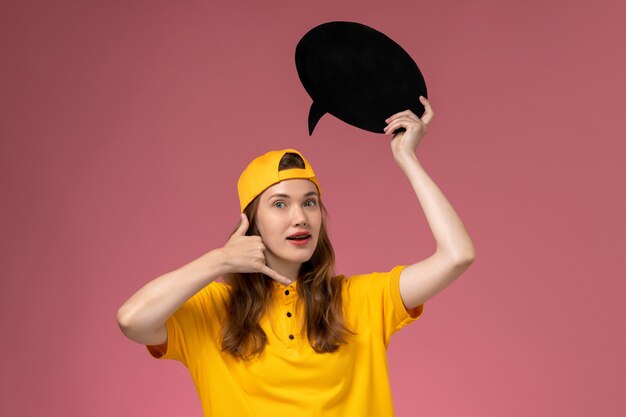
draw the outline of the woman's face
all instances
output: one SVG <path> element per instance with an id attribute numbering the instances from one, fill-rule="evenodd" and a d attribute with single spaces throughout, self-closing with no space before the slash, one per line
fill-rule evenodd
<path id="1" fill-rule="evenodd" d="M 318 241 L 322 218 L 321 208 L 319 202 L 319 195 L 316 185 L 307 179 L 289 179 L 276 184 L 265 190 L 260 196 L 259 204 L 256 217 L 256 224 L 266 248 L 266 264 L 275 269 L 298 265 L 309 260 L 314 252 Z"/>

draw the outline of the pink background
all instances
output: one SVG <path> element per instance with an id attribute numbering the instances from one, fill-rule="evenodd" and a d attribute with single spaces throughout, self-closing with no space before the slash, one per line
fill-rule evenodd
<path id="1" fill-rule="evenodd" d="M 187 370 L 178 362 L 152 360 L 145 348 L 123 337 L 114 318 L 119 305 L 148 281 L 224 244 L 238 220 L 236 177 L 251 158 L 271 148 L 296 147 L 312 161 L 324 188 L 339 274 L 379 271 L 425 258 L 434 252 L 435 242 L 408 181 L 394 164 L 386 137 L 361 131 L 326 114 L 309 139 L 305 123 L 311 101 L 297 78 L 293 52 L 300 37 L 315 25 L 332 20 L 352 20 L 373 26 L 402 45 L 423 70 L 436 117 L 417 153 L 426 169 L 457 210 L 475 242 L 478 260 L 455 284 L 427 304 L 423 318 L 394 336 L 388 353 L 397 416 L 626 416 L 625 259 L 624 128 L 626 56 L 623 1 L 309 1 L 215 1 L 3 2 L 0 10 L 1 74 L 1 308 L 2 346 L 0 416 L 201 416 L 201 407 Z"/>

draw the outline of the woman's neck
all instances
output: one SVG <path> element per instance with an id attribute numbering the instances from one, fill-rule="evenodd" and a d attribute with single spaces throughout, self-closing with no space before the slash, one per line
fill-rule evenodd
<path id="1" fill-rule="evenodd" d="M 302 264 L 298 263 L 289 262 L 279 259 L 274 258 L 270 255 L 266 255 L 266 265 L 283 276 L 293 281 L 297 280 Z"/>

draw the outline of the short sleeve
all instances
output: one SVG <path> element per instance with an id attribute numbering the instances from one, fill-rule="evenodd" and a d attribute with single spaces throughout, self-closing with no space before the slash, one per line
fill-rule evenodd
<path id="1" fill-rule="evenodd" d="M 145 346 L 153 357 L 159 359 L 173 359 L 181 362 L 189 368 L 195 363 L 206 343 L 210 343 L 216 326 L 215 322 L 221 315 L 214 310 L 224 304 L 219 296 L 218 287 L 224 284 L 213 282 L 201 290 L 189 299 L 171 316 L 166 321 L 168 343 L 156 346 L 149 345 Z"/>
<path id="2" fill-rule="evenodd" d="M 369 274 L 353 276 L 349 278 L 349 292 L 352 299 L 351 304 L 367 315 L 373 333 L 380 336 L 386 348 L 393 334 L 405 326 L 417 320 L 422 314 L 424 306 L 420 305 L 410 310 L 406 309 L 401 297 L 399 284 L 401 271 L 407 266 L 400 265 L 387 272 L 376 272 Z"/>
<path id="3" fill-rule="evenodd" d="M 423 314 L 424 304 L 418 306 L 412 309 L 407 310 L 402 300 L 400 292 L 400 275 L 402 271 L 406 266 L 397 266 L 390 272 L 387 280 L 387 284 L 383 288 L 383 298 L 384 308 L 383 306 L 384 323 L 383 336 L 385 341 L 385 345 L 388 345 L 391 335 L 399 330 L 403 327 L 417 320 Z"/>

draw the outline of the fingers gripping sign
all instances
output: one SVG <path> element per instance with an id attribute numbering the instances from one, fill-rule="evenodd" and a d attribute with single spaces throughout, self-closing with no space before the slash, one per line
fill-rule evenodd
<path id="1" fill-rule="evenodd" d="M 387 125 L 384 130 L 386 135 L 393 134 L 393 138 L 391 142 L 391 148 L 396 159 L 407 154 L 414 154 L 418 145 L 426 133 L 429 124 L 434 116 L 434 113 L 427 99 L 420 95 L 420 102 L 424 105 L 425 111 L 421 118 L 417 117 L 411 110 L 406 110 L 395 114 L 386 119 Z"/>
<path id="2" fill-rule="evenodd" d="M 262 273 L 284 285 L 289 285 L 292 281 L 267 266 L 264 253 L 265 247 L 260 236 L 247 236 L 246 233 L 249 227 L 249 222 L 245 214 L 241 214 L 241 222 L 237 230 L 233 234 L 223 248 L 229 266 L 232 273 Z"/>

